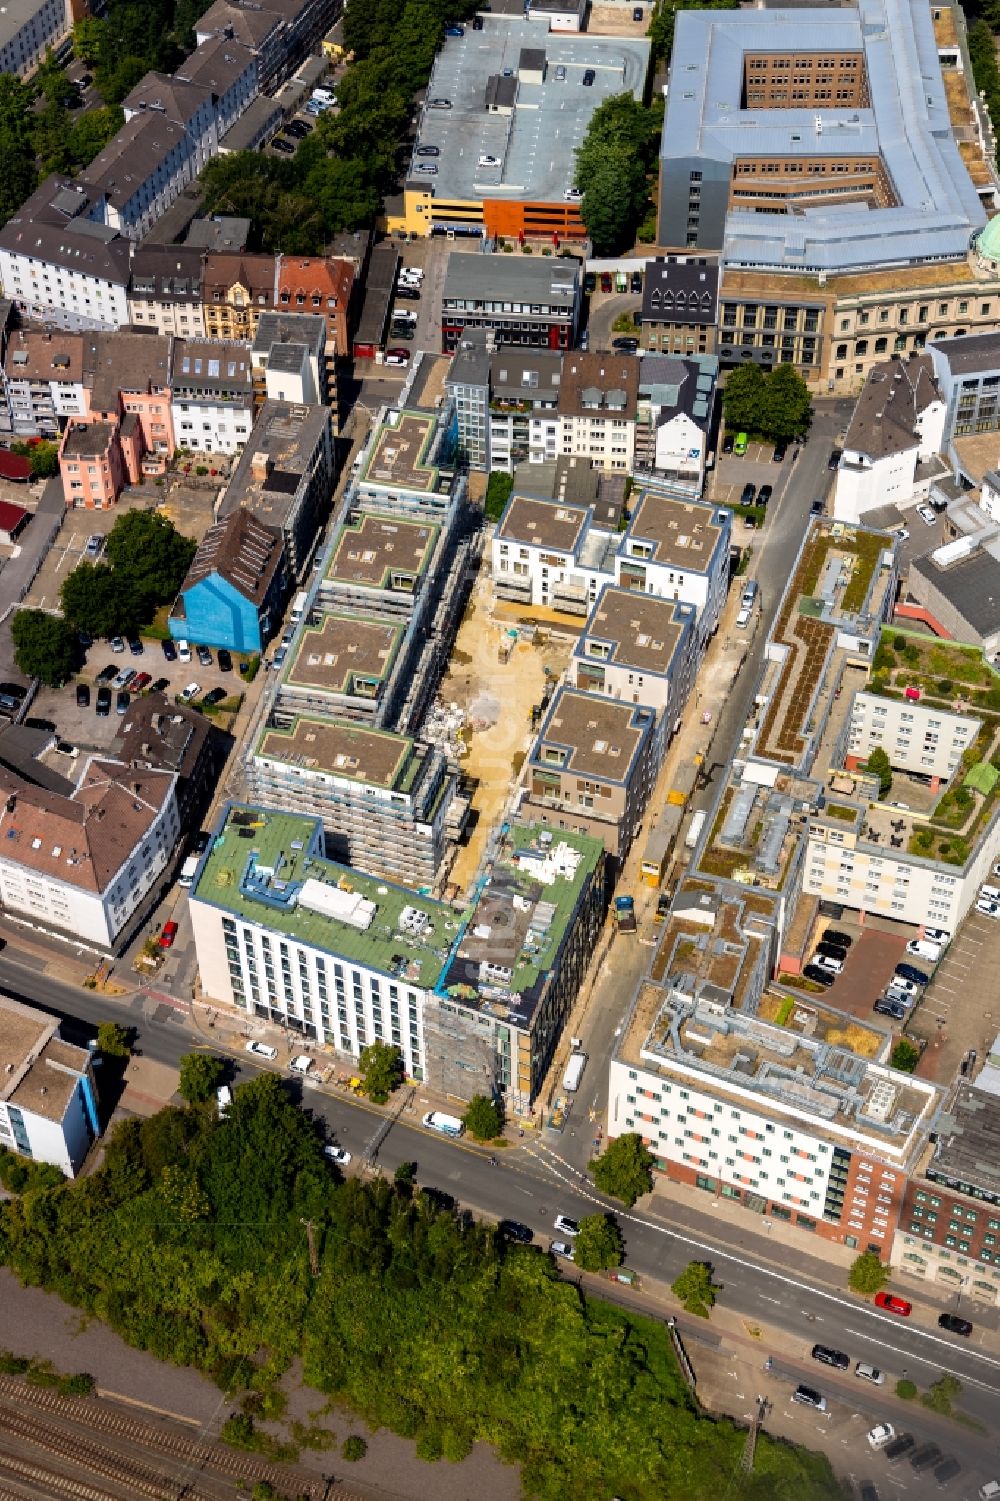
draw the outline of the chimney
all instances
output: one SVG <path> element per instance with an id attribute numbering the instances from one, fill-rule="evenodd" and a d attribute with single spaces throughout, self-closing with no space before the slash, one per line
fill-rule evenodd
<path id="1" fill-rule="evenodd" d="M 272 469 L 272 459 L 266 452 L 258 451 L 253 454 L 251 461 L 251 473 L 254 480 L 261 482 L 266 481 Z"/>

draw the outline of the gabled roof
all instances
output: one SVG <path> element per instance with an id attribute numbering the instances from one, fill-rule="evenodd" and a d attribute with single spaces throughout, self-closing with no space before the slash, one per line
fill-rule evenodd
<path id="1" fill-rule="evenodd" d="M 933 364 L 930 356 L 912 354 L 905 360 L 894 358 L 873 368 L 858 399 L 844 443 L 845 455 L 857 452 L 876 460 L 917 448 L 919 441 L 917 426 L 921 414 L 932 404 L 942 399 L 934 377 Z"/>
<path id="2" fill-rule="evenodd" d="M 198 584 L 213 576 L 221 577 L 254 605 L 259 606 L 266 598 L 276 571 L 281 564 L 283 555 L 282 539 L 279 534 L 240 508 L 211 527 L 198 547 L 180 591 L 182 597 Z"/>

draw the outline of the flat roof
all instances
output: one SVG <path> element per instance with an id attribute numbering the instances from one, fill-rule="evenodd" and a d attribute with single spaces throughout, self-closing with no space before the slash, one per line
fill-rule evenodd
<path id="1" fill-rule="evenodd" d="M 63 444 L 62 455 L 69 458 L 80 458 L 99 457 L 106 452 L 112 440 L 114 429 L 111 423 L 101 421 L 86 423 L 72 420 Z"/>
<path id="2" fill-rule="evenodd" d="M 529 1025 L 567 936 L 581 896 L 603 857 L 603 844 L 599 839 L 568 831 L 554 831 L 537 824 L 515 824 L 507 830 L 438 988 L 446 995 L 520 1026 Z"/>
<path id="3" fill-rule="evenodd" d="M 945 361 L 953 374 L 969 374 L 1000 369 L 1000 332 L 992 332 L 929 341 L 928 351 L 934 351 L 939 359 Z"/>
<path id="4" fill-rule="evenodd" d="M 648 708 L 610 699 L 563 684 L 557 691 L 531 754 L 531 763 L 541 770 L 552 769 L 566 774 L 593 777 L 619 785 L 625 785 L 642 746 L 652 728 L 654 716 Z"/>
<path id="5" fill-rule="evenodd" d="M 649 542 L 654 547 L 647 560 L 661 566 L 676 566 L 692 572 L 707 572 L 723 533 L 723 525 L 717 518 L 717 509 L 707 504 L 686 502 L 651 491 L 644 491 L 633 505 L 631 519 L 625 536 L 624 557 L 631 541 Z"/>
<path id="6" fill-rule="evenodd" d="M 973 1086 L 961 1085 L 947 1111 L 939 1117 L 937 1125 L 937 1142 L 925 1175 L 931 1180 L 952 1186 L 978 1188 L 990 1196 L 991 1202 L 1000 1203 L 1000 1099 Z"/>
<path id="7" fill-rule="evenodd" d="M 661 675 L 666 674 L 678 648 L 690 631 L 693 614 L 692 608 L 673 600 L 608 584 L 603 589 L 591 612 L 574 654 L 576 661 L 599 661 Z M 587 646 L 597 642 L 609 644 L 610 652 L 606 657 L 595 657 Z"/>
<path id="8" fill-rule="evenodd" d="M 441 976 L 458 928 L 458 915 L 451 907 L 322 857 L 322 824 L 320 820 L 246 805 L 230 805 L 223 811 L 212 845 L 190 894 L 190 900 L 208 903 L 240 919 L 412 985 L 433 989 Z M 340 912 L 350 913 L 352 922 L 340 917 Z"/>
<path id="9" fill-rule="evenodd" d="M 256 757 L 283 763 L 293 763 L 338 778 L 395 790 L 403 790 L 404 773 L 412 762 L 414 742 L 406 737 L 328 716 L 299 714 L 288 729 L 266 727 L 260 734 L 255 749 Z"/>
<path id="10" fill-rule="evenodd" d="M 648 70 L 650 43 L 642 38 L 551 33 L 523 15 L 501 16 L 484 13 L 481 32 L 467 25 L 464 37 L 445 37 L 434 64 L 425 99 L 448 98 L 451 109 L 433 109 L 425 102 L 415 146 L 431 144 L 438 146 L 437 174 L 422 179 L 411 172 L 410 183 L 430 186 L 437 201 L 481 202 L 485 199 L 560 202 L 573 181 L 576 154 L 596 109 L 610 97 L 628 92 L 641 101 Z M 523 60 L 538 68 L 537 52 L 544 51 L 546 66 L 543 83 L 529 82 L 518 74 Z M 511 96 L 502 113 L 488 110 L 486 101 L 491 79 L 502 97 Z M 592 87 L 580 87 L 585 69 L 595 72 Z M 480 166 L 480 157 L 496 158 L 498 166 Z M 566 69 L 564 78 L 556 79 L 558 68 Z"/>
<path id="11" fill-rule="evenodd" d="M 448 258 L 441 301 L 446 308 L 453 301 L 493 304 L 511 303 L 520 305 L 523 312 L 536 305 L 571 315 L 576 305 L 581 277 L 580 262 L 574 258 L 552 258 L 472 254 L 453 251 Z"/>
<path id="12" fill-rule="evenodd" d="M 988 550 L 978 547 L 967 559 L 959 561 L 946 568 L 939 567 L 934 561 L 933 554 L 912 560 L 909 571 L 922 577 L 945 598 L 980 638 L 989 638 L 1000 628 L 1000 561 Z"/>
<path id="13" fill-rule="evenodd" d="M 373 589 L 382 589 L 410 585 L 427 570 L 439 532 L 439 527 L 433 524 L 365 513 L 355 523 L 344 523 L 337 539 L 326 575 L 327 579 Z"/>
<path id="14" fill-rule="evenodd" d="M 357 615 L 330 612 L 323 614 L 318 625 L 304 625 L 296 645 L 282 676 L 282 684 L 292 689 L 316 689 L 333 693 L 376 697 L 378 693 L 365 691 L 366 685 L 375 690 L 389 678 L 404 635 L 404 625 Z"/>
<path id="15" fill-rule="evenodd" d="M 543 547 L 562 552 L 575 554 L 589 523 L 590 509 L 526 496 L 514 493 L 510 498 L 497 531 L 499 540 Z"/>
<path id="16" fill-rule="evenodd" d="M 432 492 L 437 488 L 438 471 L 427 463 L 429 450 L 437 429 L 437 415 L 405 409 L 391 413 L 378 430 L 367 464 L 358 481 L 386 485 L 398 485 L 409 490 Z"/>
<path id="17" fill-rule="evenodd" d="M 800 204 L 789 214 L 731 210 L 726 217 L 724 254 L 727 264 L 804 271 L 831 271 L 965 257 L 972 235 L 987 217 L 954 139 L 929 8 L 899 0 L 859 0 L 856 7 L 680 13 L 677 19 L 661 145 L 662 162 L 692 163 L 700 158 L 728 167 L 740 156 L 831 157 L 877 156 L 884 162 L 898 206 L 873 209 L 863 204 L 810 208 Z M 742 109 L 745 54 L 864 53 L 870 100 L 869 108 Z"/>

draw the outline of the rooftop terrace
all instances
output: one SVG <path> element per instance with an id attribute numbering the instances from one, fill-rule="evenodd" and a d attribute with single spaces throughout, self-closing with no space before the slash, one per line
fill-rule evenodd
<path id="1" fill-rule="evenodd" d="M 228 805 L 191 895 L 191 901 L 208 903 L 243 921 L 260 925 L 315 948 L 411 984 L 430 989 L 438 984 L 458 929 L 458 914 L 450 907 L 323 858 L 320 820 L 241 805 Z"/>
<path id="2" fill-rule="evenodd" d="M 329 580 L 366 588 L 414 592 L 417 580 L 427 569 L 440 530 L 436 525 L 366 514 L 353 523 L 345 523 L 335 543 L 326 576 Z"/>
<path id="3" fill-rule="evenodd" d="M 318 625 L 304 625 L 283 674 L 282 683 L 292 689 L 314 689 L 336 694 L 375 699 L 391 674 L 405 631 L 404 626 L 355 614 L 331 613 L 322 614 Z"/>
<path id="4" fill-rule="evenodd" d="M 259 758 L 283 764 L 293 764 L 325 774 L 332 779 L 349 781 L 404 792 L 409 790 L 417 765 L 414 755 L 414 742 L 409 738 L 331 717 L 304 714 L 296 716 L 288 729 L 266 727 L 258 737 L 254 754 Z"/>
<path id="5" fill-rule="evenodd" d="M 408 411 L 390 414 L 389 420 L 381 425 L 369 450 L 370 456 L 358 480 L 383 486 L 396 485 L 409 490 L 430 493 L 438 489 L 438 470 L 430 465 L 429 456 L 438 423 L 435 415 Z"/>

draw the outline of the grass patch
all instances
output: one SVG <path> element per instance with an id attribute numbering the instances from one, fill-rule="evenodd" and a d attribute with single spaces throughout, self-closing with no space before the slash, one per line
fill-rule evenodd
<path id="1" fill-rule="evenodd" d="M 858 810 L 847 806 L 828 802 L 823 811 L 826 815 L 842 821 L 853 823 L 856 819 L 858 815 Z"/>
<path id="2" fill-rule="evenodd" d="M 141 638 L 162 641 L 170 639 L 168 620 L 172 606 L 164 604 L 158 608 L 152 622 L 143 628 L 140 634 Z"/>
<path id="3" fill-rule="evenodd" d="M 783 1001 L 775 1017 L 775 1024 L 779 1026 L 786 1025 L 796 1003 L 792 997 L 786 997 Z"/>

